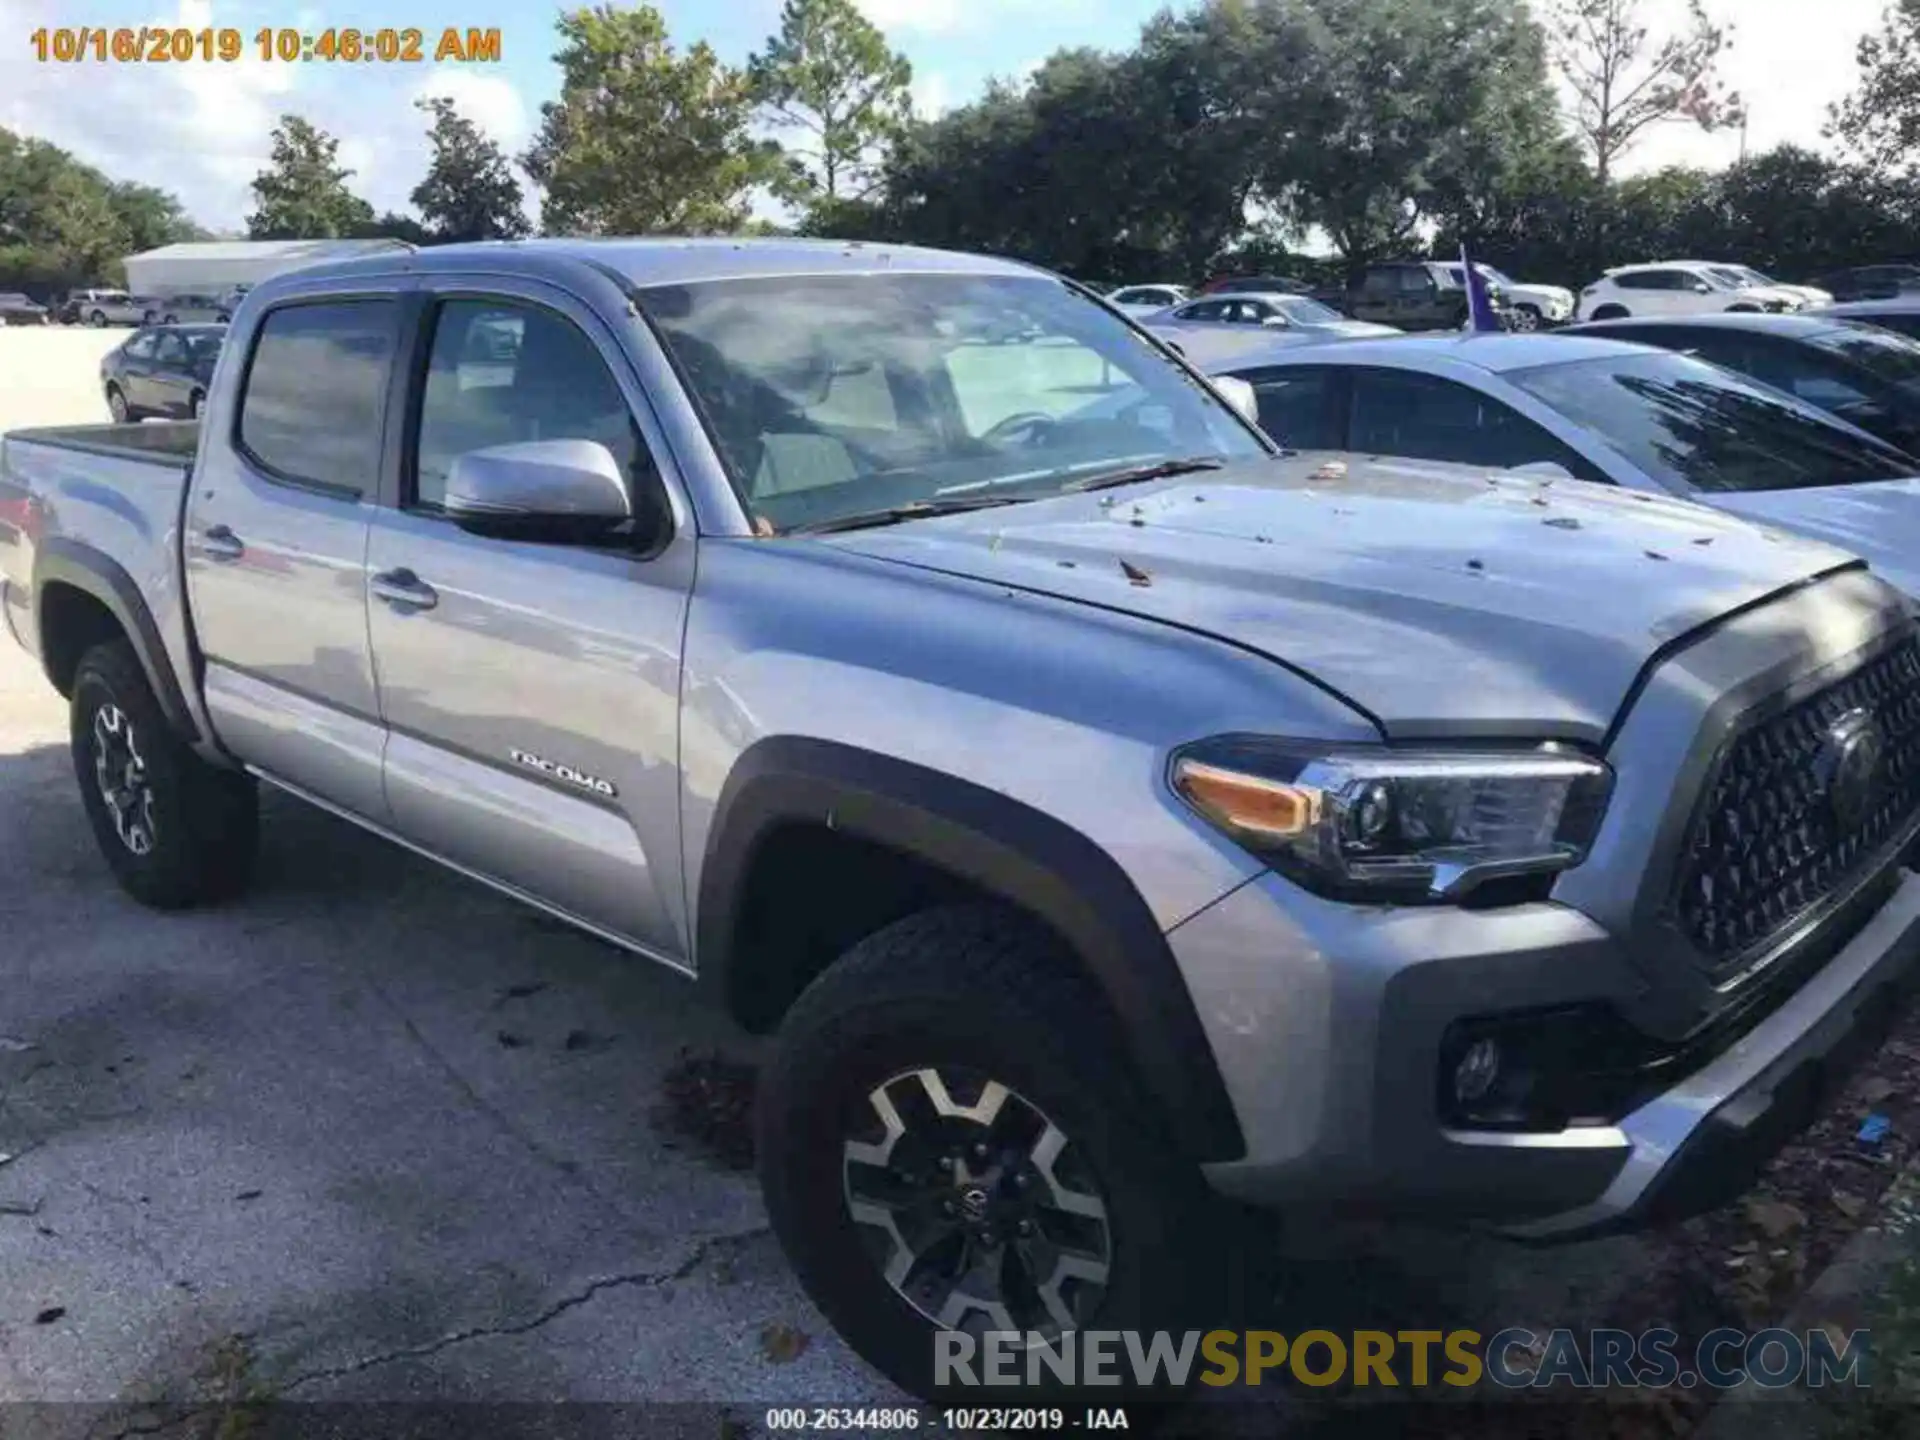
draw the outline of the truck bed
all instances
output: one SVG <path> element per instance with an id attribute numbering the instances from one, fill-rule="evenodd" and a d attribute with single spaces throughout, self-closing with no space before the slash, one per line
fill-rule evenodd
<path id="1" fill-rule="evenodd" d="M 191 463 L 198 447 L 199 423 L 191 420 L 150 423 L 100 424 L 43 427 L 11 431 L 4 437 L 8 443 L 21 442 L 145 462 Z"/>

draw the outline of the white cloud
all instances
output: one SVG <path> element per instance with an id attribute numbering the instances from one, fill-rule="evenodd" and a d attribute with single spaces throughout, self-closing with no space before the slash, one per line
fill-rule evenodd
<path id="1" fill-rule="evenodd" d="M 466 68 L 439 66 L 429 72 L 413 92 L 415 98 L 437 96 L 451 99 L 460 114 L 476 123 L 488 136 L 510 151 L 522 145 L 529 136 L 529 110 L 514 84 L 502 77 Z"/>
<path id="2" fill-rule="evenodd" d="M 952 88 L 945 76 L 938 72 L 916 72 L 910 88 L 912 102 L 915 113 L 922 118 L 931 119 L 937 118 L 953 106 Z"/>
<path id="3" fill-rule="evenodd" d="M 856 0 L 861 9 L 872 22 L 884 32 L 913 32 L 943 34 L 961 29 L 969 20 L 965 0 Z"/>

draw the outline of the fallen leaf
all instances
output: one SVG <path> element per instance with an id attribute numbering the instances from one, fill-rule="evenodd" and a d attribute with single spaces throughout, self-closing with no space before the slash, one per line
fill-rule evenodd
<path id="1" fill-rule="evenodd" d="M 547 981 L 531 981 L 509 985 L 500 991 L 496 1003 L 529 998 L 547 989 Z"/>
<path id="2" fill-rule="evenodd" d="M 1479 572 L 1484 571 L 1485 567 L 1484 562 L 1478 559 L 1469 559 L 1466 563 L 1466 568 L 1472 571 Z"/>
<path id="3" fill-rule="evenodd" d="M 1832 1197 L 1834 1207 L 1849 1218 L 1856 1218 L 1866 1209 L 1866 1202 L 1861 1197 L 1845 1192 L 1835 1192 Z"/>
<path id="4" fill-rule="evenodd" d="M 235 1201 L 246 1202 L 261 1198 L 264 1192 L 256 1188 L 236 1193 Z"/>
<path id="5" fill-rule="evenodd" d="M 1149 573 L 1122 558 L 1119 563 L 1123 572 L 1132 584 L 1138 587 L 1147 587 L 1152 585 L 1152 578 Z"/>
<path id="6" fill-rule="evenodd" d="M 514 1049 L 524 1046 L 526 1042 L 524 1038 L 512 1032 L 503 1030 L 496 1033 L 497 1043 L 504 1048 Z"/>
<path id="7" fill-rule="evenodd" d="M 1697 546 L 1709 546 L 1714 543 L 1714 537 L 1701 537 L 1693 540 L 1691 543 Z"/>
<path id="8" fill-rule="evenodd" d="M 34 1042 L 11 1036 L 0 1036 L 0 1053 L 23 1053 L 32 1051 L 38 1048 Z"/>
<path id="9" fill-rule="evenodd" d="M 1666 561 L 1670 558 L 1662 553 L 1651 550 L 1644 551 L 1645 557 L 1655 561 Z"/>
<path id="10" fill-rule="evenodd" d="M 761 1333 L 761 1343 L 764 1354 L 769 1361 L 776 1364 L 788 1364 L 798 1359 L 810 1345 L 810 1337 L 804 1332 L 783 1322 L 775 1322 L 766 1326 Z"/>
<path id="11" fill-rule="evenodd" d="M 1805 1226 L 1806 1216 L 1798 1207 L 1783 1201 L 1760 1199 L 1748 1200 L 1745 1209 L 1746 1217 L 1769 1239 L 1777 1240 Z"/>
<path id="12" fill-rule="evenodd" d="M 67 1312 L 65 1306 L 52 1306 L 41 1310 L 34 1316 L 34 1323 L 38 1325 L 46 1325 L 54 1323 L 64 1317 Z"/>
<path id="13" fill-rule="evenodd" d="M 1571 517 L 1554 517 L 1541 522 L 1548 527 L 1566 530 L 1578 530 L 1583 528 L 1581 520 Z"/>

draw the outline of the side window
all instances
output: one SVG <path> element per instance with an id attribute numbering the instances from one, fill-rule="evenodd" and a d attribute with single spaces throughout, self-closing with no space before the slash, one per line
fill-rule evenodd
<path id="1" fill-rule="evenodd" d="M 592 342 L 571 321 L 540 307 L 499 300 L 452 300 L 439 306 L 419 412 L 412 503 L 431 510 L 444 502 L 447 476 L 455 459 L 470 451 L 506 444 L 555 439 L 589 439 L 605 444 L 631 478 L 639 461 L 651 462 L 621 391 Z"/>
<path id="2" fill-rule="evenodd" d="M 1260 427 L 1277 442 L 1297 450 L 1344 449 L 1339 414 L 1335 407 L 1339 373 L 1330 368 L 1287 368 L 1248 372 L 1239 376 L 1253 386 L 1257 398 Z"/>
<path id="3" fill-rule="evenodd" d="M 178 367 L 184 365 L 187 360 L 187 352 L 184 340 L 177 332 L 167 332 L 160 335 L 154 358 L 160 365 Z"/>
<path id="4" fill-rule="evenodd" d="M 1422 267 L 1408 266 L 1401 269 L 1399 273 L 1399 288 L 1404 293 L 1415 295 L 1428 295 L 1436 288 L 1436 283 L 1431 275 Z"/>
<path id="5" fill-rule="evenodd" d="M 1859 317 L 1881 327 L 1920 339 L 1920 312 L 1894 312 L 1868 317 Z"/>
<path id="6" fill-rule="evenodd" d="M 1832 410 L 1869 405 L 1876 399 L 1850 371 L 1804 346 L 1761 341 L 1750 345 L 1745 370 L 1753 377 L 1819 407 Z"/>
<path id="7" fill-rule="evenodd" d="M 130 358 L 138 360 L 151 360 L 154 356 L 159 338 L 157 332 L 147 331 L 135 335 L 125 344 L 123 353 Z"/>
<path id="8" fill-rule="evenodd" d="M 1546 431 L 1502 402 L 1451 381 L 1395 371 L 1356 369 L 1352 381 L 1350 448 L 1355 452 L 1506 468 L 1536 463 L 1555 462 L 1580 479 L 1604 479 L 1601 474 Z"/>
<path id="9" fill-rule="evenodd" d="M 245 454 L 276 477 L 362 492 L 372 488 L 378 471 L 383 403 L 393 356 L 397 306 L 389 300 L 366 300 L 286 305 L 267 314 L 260 328 L 246 375 L 238 422 L 238 441 Z"/>
<path id="10" fill-rule="evenodd" d="M 1631 290 L 1646 290 L 1659 288 L 1658 272 L 1647 272 L 1643 271 L 1619 274 L 1612 277 L 1616 288 Z"/>
<path id="11" fill-rule="evenodd" d="M 1367 272 L 1362 285 L 1362 294 L 1370 298 L 1383 298 L 1396 292 L 1399 284 L 1398 272 L 1392 269 L 1376 268 Z"/>
<path id="12" fill-rule="evenodd" d="M 1223 318 L 1227 307 L 1220 302 L 1209 301 L 1189 307 L 1180 314 L 1182 319 L 1196 321 L 1216 321 Z"/>

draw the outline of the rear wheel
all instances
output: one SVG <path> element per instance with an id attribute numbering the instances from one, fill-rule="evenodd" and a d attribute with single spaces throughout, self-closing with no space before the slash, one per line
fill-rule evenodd
<path id="1" fill-rule="evenodd" d="M 110 413 L 114 422 L 120 424 L 128 423 L 135 418 L 134 413 L 121 389 L 117 385 L 109 384 L 106 388 L 106 399 Z"/>
<path id="2" fill-rule="evenodd" d="M 1589 318 L 1596 321 L 1628 318 L 1629 312 L 1626 308 L 1618 305 L 1609 304 L 1597 307 Z"/>
<path id="3" fill-rule="evenodd" d="M 1224 1270 L 1212 1198 L 1124 1064 L 1100 1000 L 1047 935 L 1015 913 L 984 905 L 938 909 L 904 919 L 859 943 L 809 988 L 786 1019 L 776 1056 L 761 1081 L 757 1120 L 759 1170 L 774 1228 L 810 1296 L 854 1348 L 903 1387 L 921 1396 L 979 1394 L 938 1364 L 937 1344 L 958 1344 L 978 1377 L 985 1333 L 1018 1331 L 1015 1352 L 1033 1335 L 1056 1348 L 1062 1331 L 1090 1329 L 1182 1330 L 1207 1319 Z"/>
<path id="4" fill-rule="evenodd" d="M 142 326 L 151 326 L 156 323 L 157 316 L 155 311 L 150 309 L 143 312 L 142 321 Z"/>
<path id="5" fill-rule="evenodd" d="M 103 310 L 95 309 L 88 315 L 88 324 L 94 328 L 103 328 L 106 324 L 107 318 Z"/>
<path id="6" fill-rule="evenodd" d="M 178 323 L 178 319 L 175 314 L 169 313 L 163 316 L 162 324 L 173 325 Z"/>
<path id="7" fill-rule="evenodd" d="M 252 779 L 240 773 L 214 768 L 194 754 L 165 720 L 131 644 L 119 639 L 93 647 L 80 660 L 71 691 L 71 747 L 83 801 L 99 847 L 123 889 L 143 904 L 167 911 L 226 898 L 243 890 L 250 876 L 257 840 L 257 799 Z"/>

